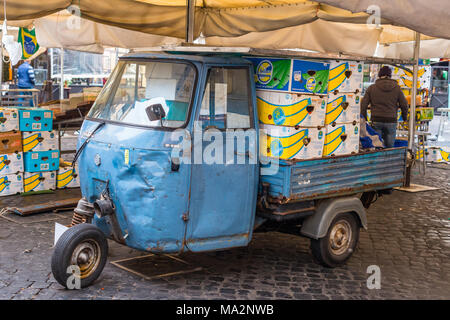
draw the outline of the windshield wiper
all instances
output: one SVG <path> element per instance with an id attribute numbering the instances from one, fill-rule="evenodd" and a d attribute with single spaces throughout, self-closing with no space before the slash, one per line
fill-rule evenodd
<path id="1" fill-rule="evenodd" d="M 72 167 L 75 167 L 75 164 L 81 154 L 81 153 L 89 142 L 90 140 L 96 132 L 106 124 L 106 122 L 100 122 L 90 134 L 88 137 L 80 147 L 77 151 L 72 162 Z"/>

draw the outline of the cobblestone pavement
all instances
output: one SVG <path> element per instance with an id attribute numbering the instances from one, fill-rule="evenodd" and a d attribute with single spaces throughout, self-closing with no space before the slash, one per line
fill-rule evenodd
<path id="1" fill-rule="evenodd" d="M 393 299 L 450 299 L 450 239 L 449 190 L 450 166 L 441 166 L 441 168 L 428 168 L 426 179 L 416 174 L 413 182 L 440 187 L 438 191 L 418 193 L 408 193 L 396 191 L 391 195 L 380 198 L 368 211 L 369 230 L 361 232 L 359 247 L 345 267 L 327 269 L 315 264 L 309 250 L 309 239 L 276 233 L 255 234 L 249 247 L 220 252 L 182 255 L 182 258 L 199 263 L 207 261 L 211 264 L 204 271 L 176 276 L 165 279 L 145 280 L 108 263 L 98 281 L 90 287 L 82 290 L 64 290 L 54 279 L 50 271 L 54 221 L 19 224 L 0 218 L 0 299 Z M 381 269 L 381 290 L 368 290 L 366 283 L 368 276 L 366 272 L 369 265 L 378 265 Z M 109 262 L 142 254 L 131 249 L 111 243 Z M 70 220 L 69 213 L 58 218 L 58 222 L 67 224 Z"/>

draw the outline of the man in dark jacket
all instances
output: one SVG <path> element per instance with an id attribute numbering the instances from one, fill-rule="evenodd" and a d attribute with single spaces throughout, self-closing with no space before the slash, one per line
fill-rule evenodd
<path id="1" fill-rule="evenodd" d="M 367 121 L 367 110 L 369 103 L 371 106 L 371 116 L 372 126 L 375 131 L 380 134 L 387 148 L 393 147 L 395 142 L 397 122 L 397 112 L 399 107 L 401 108 L 402 118 L 406 121 L 408 112 L 408 103 L 400 87 L 395 80 L 391 79 L 392 72 L 390 67 L 385 66 L 380 69 L 377 81 L 368 88 L 361 103 L 361 114 Z"/>

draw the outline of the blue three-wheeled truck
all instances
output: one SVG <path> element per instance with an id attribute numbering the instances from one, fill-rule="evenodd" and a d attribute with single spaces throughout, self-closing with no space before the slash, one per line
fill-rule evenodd
<path id="1" fill-rule="evenodd" d="M 367 228 L 366 210 L 377 196 L 404 183 L 407 154 L 405 147 L 308 160 L 287 160 L 263 159 L 260 154 L 254 77 L 252 63 L 237 55 L 172 53 L 134 53 L 121 58 L 85 120 L 80 132 L 77 155 L 82 197 L 75 211 L 72 226 L 60 236 L 55 246 L 51 264 L 53 275 L 61 285 L 66 286 L 74 266 L 78 268 L 83 288 L 97 279 L 105 265 L 108 253 L 108 238 L 132 248 L 153 253 L 201 252 L 247 246 L 251 240 L 253 232 L 275 230 L 310 238 L 312 253 L 318 262 L 328 267 L 339 266 L 349 259 L 357 245 L 360 228 Z M 240 142 L 236 132 L 244 133 L 245 144 Z"/>

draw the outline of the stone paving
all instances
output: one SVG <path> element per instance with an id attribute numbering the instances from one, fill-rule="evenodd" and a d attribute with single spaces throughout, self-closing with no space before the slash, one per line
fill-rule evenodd
<path id="1" fill-rule="evenodd" d="M 249 247 L 210 253 L 186 254 L 181 257 L 196 264 L 209 265 L 203 271 L 153 280 L 145 280 L 108 263 L 99 279 L 91 287 L 80 290 L 65 290 L 56 282 L 50 272 L 50 261 L 52 250 L 54 221 L 19 224 L 0 218 L 0 299 L 254 299 L 450 299 L 450 230 L 449 197 L 450 165 L 428 168 L 426 177 L 415 174 L 412 182 L 441 187 L 438 191 L 411 193 L 396 191 L 391 195 L 380 198 L 368 211 L 369 230 L 361 232 L 359 247 L 347 264 L 343 267 L 332 269 L 321 267 L 314 262 L 309 250 L 309 239 L 277 233 L 256 233 Z M 110 242 L 110 261 L 144 254 Z M 378 265 L 381 271 L 381 289 L 367 289 L 367 268 L 371 265 Z M 70 220 L 70 213 L 66 213 L 56 220 L 67 225 Z"/>

